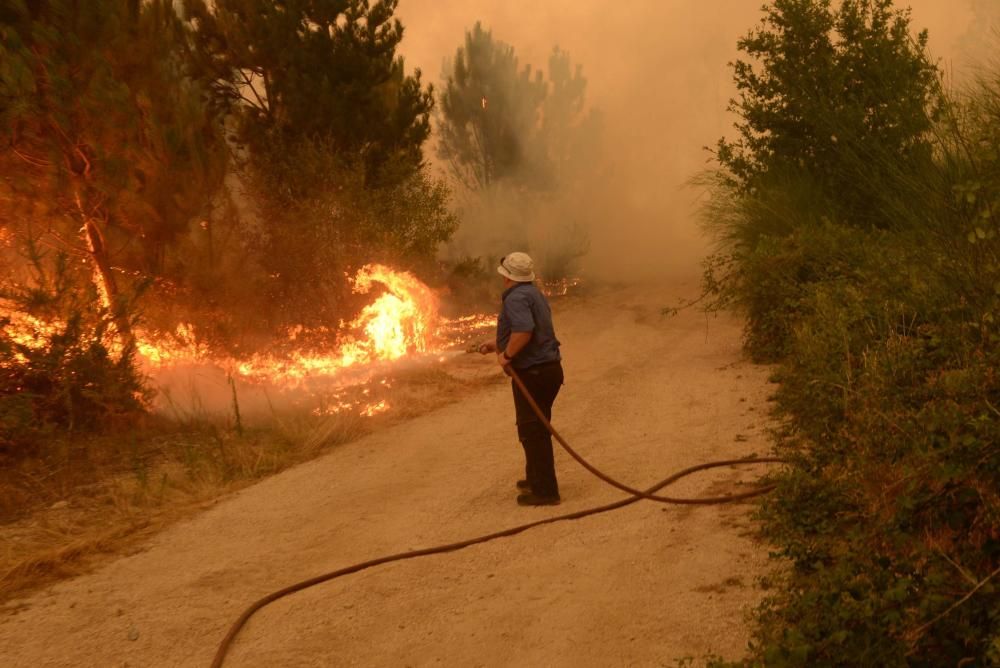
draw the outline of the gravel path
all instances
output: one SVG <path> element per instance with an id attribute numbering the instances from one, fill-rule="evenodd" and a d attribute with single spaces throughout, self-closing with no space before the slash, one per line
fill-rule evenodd
<path id="1" fill-rule="evenodd" d="M 150 540 L 142 551 L 17 602 L 0 621 L 0 664 L 7 666 L 206 666 L 230 623 L 249 602 L 270 591 L 311 576 L 384 554 L 455 541 L 537 518 L 606 503 L 621 497 L 558 451 L 557 464 L 564 501 L 560 507 L 520 508 L 513 501 L 523 459 L 515 435 L 509 386 L 494 386 L 438 411 L 386 429 L 248 488 Z M 750 537 L 749 505 L 690 508 L 641 502 L 612 513 L 546 527 L 456 553 L 391 564 L 311 589 L 273 604 L 253 618 L 237 641 L 227 666 L 657 666 L 710 653 L 739 658 L 747 641 L 746 610 L 761 598 L 754 579 L 766 569 L 766 549 Z M 680 468 L 707 460 L 765 453 L 766 371 L 739 358 L 739 322 L 688 311 L 670 319 L 659 316 L 659 307 L 676 299 L 678 288 L 610 291 L 571 303 L 556 302 L 556 326 L 563 345 L 567 383 L 555 405 L 555 424 L 581 453 L 610 474 L 641 488 Z M 668 488 L 670 493 L 712 494 L 753 479 L 760 471 L 725 469 Z"/>

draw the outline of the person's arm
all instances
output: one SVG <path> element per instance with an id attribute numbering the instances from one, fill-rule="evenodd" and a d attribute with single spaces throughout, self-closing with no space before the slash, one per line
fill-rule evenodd
<path id="1" fill-rule="evenodd" d="M 512 331 L 510 338 L 504 350 L 498 350 L 498 363 L 505 368 L 517 354 L 531 341 L 535 327 L 535 323 L 530 302 L 525 295 L 514 293 L 505 304 Z"/>
<path id="2" fill-rule="evenodd" d="M 478 347 L 478 351 L 483 355 L 487 354 L 491 352 L 497 352 L 497 347 L 495 341 L 487 341 L 482 343 Z"/>
<path id="3" fill-rule="evenodd" d="M 531 340 L 533 332 L 512 332 L 508 345 L 504 351 L 498 351 L 498 361 L 502 367 L 509 364 L 513 359 Z"/>

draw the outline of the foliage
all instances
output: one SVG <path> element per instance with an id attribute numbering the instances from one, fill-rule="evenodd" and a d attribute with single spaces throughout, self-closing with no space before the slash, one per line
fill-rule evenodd
<path id="1" fill-rule="evenodd" d="M 0 305 L 13 304 L 21 314 L 29 311 L 55 313 L 68 318 L 35 330 L 33 341 L 14 334 L 17 329 L 8 329 L 10 316 L 0 315 L 0 460 L 16 460 L 41 454 L 38 450 L 43 443 L 52 452 L 53 442 L 96 431 L 106 431 L 132 423 L 143 414 L 149 395 L 134 362 L 134 350 L 114 345 L 111 313 L 99 307 L 93 288 L 81 294 L 67 277 L 68 264 L 64 255 L 51 262 L 56 270 L 47 276 L 42 256 L 35 254 L 33 265 L 37 273 L 32 286 L 19 292 L 4 291 Z"/>
<path id="2" fill-rule="evenodd" d="M 481 191 L 502 180 L 535 190 L 551 190 L 566 185 L 568 175 L 579 172 L 571 165 L 582 158 L 587 143 L 597 131 L 597 116 L 584 108 L 586 84 L 580 64 L 574 67 L 567 53 L 555 46 L 549 58 L 547 77 L 527 65 L 521 69 L 513 47 L 493 37 L 492 33 L 477 23 L 466 35 L 446 73 L 447 79 L 440 101 L 439 156 L 449 164 L 452 175 L 466 188 Z"/>
<path id="3" fill-rule="evenodd" d="M 762 506 L 767 534 L 790 564 L 784 588 L 763 606 L 756 654 L 768 665 L 955 665 L 967 657 L 984 666 L 1000 630 L 995 614 L 1000 601 L 994 578 L 1000 565 L 1000 423 L 996 409 L 1000 391 L 995 372 L 1000 356 L 1000 338 L 992 321 L 998 305 L 996 297 L 973 301 L 948 274 L 922 270 L 940 260 L 940 250 L 897 235 L 878 240 L 855 233 L 860 257 L 856 279 L 813 286 L 806 295 L 807 313 L 796 322 L 788 354 L 778 373 L 778 407 L 787 425 L 778 450 L 795 464 L 777 477 L 778 492 Z M 994 269 L 981 280 L 995 282 L 1000 276 Z"/>
<path id="4" fill-rule="evenodd" d="M 0 315 L 5 321 L 0 338 L 0 450 L 13 457 L 52 452 L 60 441 L 134 421 L 144 411 L 147 394 L 133 360 L 134 297 L 154 278 L 166 278 L 168 252 L 187 231 L 190 220 L 204 210 L 221 182 L 227 155 L 219 120 L 205 104 L 205 90 L 188 74 L 188 34 L 169 0 L 14 1 L 0 11 L 0 174 Z M 37 318 L 40 337 L 28 346 L 8 320 L 12 316 Z"/>
<path id="5" fill-rule="evenodd" d="M 767 188 L 771 178 L 804 173 L 819 183 L 827 193 L 837 192 L 836 209 L 847 224 L 865 226 L 887 224 L 872 209 L 885 176 L 877 169 L 869 169 L 873 155 L 882 159 L 876 165 L 909 164 L 928 159 L 929 146 L 924 136 L 937 112 L 940 95 L 937 69 L 926 56 L 927 32 L 920 33 L 915 40 L 910 36 L 909 11 L 894 9 L 892 0 L 844 0 L 833 10 L 830 0 L 776 0 L 765 7 L 762 23 L 737 44 L 751 60 L 737 60 L 732 67 L 739 96 L 729 108 L 739 116 L 737 141 L 719 140 L 716 157 L 736 187 L 743 192 Z"/>
<path id="6" fill-rule="evenodd" d="M 261 291 L 272 326 L 309 323 L 328 324 L 342 320 L 350 287 L 343 277 L 363 264 L 377 261 L 414 266 L 432 259 L 438 245 L 450 237 L 457 223 L 448 208 L 448 190 L 421 170 L 394 185 L 373 189 L 365 186 L 364 166 L 338 153 L 328 143 L 307 141 L 276 145 L 261 155 L 249 175 L 254 202 L 263 220 L 273 222 L 247 241 L 260 258 L 264 278 Z"/>
<path id="7" fill-rule="evenodd" d="M 167 246 L 187 229 L 188 220 L 202 210 L 220 182 L 226 159 L 219 124 L 203 104 L 203 91 L 186 73 L 186 34 L 169 1 L 98 0 L 84 3 L 60 0 L 13 3 L 0 21 L 0 169 L 8 177 L 0 181 L 0 226 L 23 236 L 26 224 L 47 232 L 45 243 L 75 255 L 88 256 L 113 287 L 116 282 L 112 266 L 149 275 L 159 272 Z"/>
<path id="8" fill-rule="evenodd" d="M 734 304 L 748 311 L 747 347 L 756 357 L 777 361 L 778 453 L 791 464 L 773 477 L 779 488 L 760 508 L 765 532 L 786 566 L 760 610 L 748 664 L 772 666 L 877 665 L 895 666 L 992 665 L 1000 660 L 1000 386 L 996 370 L 1000 364 L 1000 179 L 1000 76 L 995 76 L 969 95 L 943 104 L 927 133 L 914 121 L 912 138 L 897 134 L 901 126 L 873 127 L 858 152 L 866 160 L 843 159 L 835 181 L 816 174 L 802 161 L 797 142 L 768 144 L 764 171 L 752 171 L 752 188 L 731 172 L 714 179 L 715 198 L 707 210 L 724 248 L 706 267 L 706 285 L 718 305 Z M 829 3 L 774 3 L 768 16 L 799 17 L 822 19 Z M 817 27 L 816 39 L 795 44 L 806 72 L 826 48 Z M 858 15 L 858 8 L 898 19 L 888 3 L 844 3 L 841 10 Z M 772 109 L 774 126 L 796 127 L 801 116 L 793 106 Z M 877 224 L 860 225 L 845 212 L 863 199 Z M 869 54 L 893 53 L 894 31 L 884 31 Z M 849 106 L 830 111 L 848 126 L 854 117 Z M 923 144 L 924 157 L 906 160 L 906 151 Z M 795 158 L 801 170 L 769 167 Z M 938 102 L 927 96 L 927 117 Z M 879 176 L 877 189 L 866 181 L 873 173 Z M 883 82 L 877 69 L 868 83 Z"/>
<path id="9" fill-rule="evenodd" d="M 468 188 L 484 188 L 495 181 L 539 170 L 538 156 L 532 155 L 532 136 L 538 124 L 541 106 L 546 94 L 546 86 L 541 71 L 533 72 L 529 65 L 521 69 L 512 46 L 494 39 L 491 32 L 476 23 L 472 30 L 466 33 L 464 46 L 458 49 L 441 98 L 441 113 L 439 155 L 448 162 L 455 177 Z"/>
<path id="10" fill-rule="evenodd" d="M 403 59 L 395 54 L 404 32 L 401 23 L 393 17 L 398 0 L 294 0 L 277 4 L 269 0 L 185 0 L 184 7 L 194 25 L 201 76 L 211 83 L 216 104 L 235 113 L 239 121 L 239 140 L 253 149 L 265 148 L 275 139 L 293 142 L 315 138 L 330 142 L 338 153 L 362 156 L 367 184 L 393 184 L 412 175 L 422 164 L 422 145 L 429 135 L 429 116 L 433 103 L 432 90 L 421 85 L 419 69 L 411 76 L 405 74 Z"/>
<path id="11" fill-rule="evenodd" d="M 260 0 L 185 1 L 183 8 L 192 30 L 198 77 L 209 86 L 214 106 L 228 114 L 238 150 L 239 186 L 229 193 L 232 201 L 219 209 L 188 249 L 198 273 L 187 286 L 191 303 L 211 304 L 216 313 L 200 327 L 211 339 L 238 347 L 248 336 L 268 338 L 285 327 L 299 325 L 336 327 L 354 308 L 347 276 L 362 264 L 375 261 L 397 262 L 411 268 L 427 264 L 455 228 L 446 187 L 430 176 L 421 149 L 429 134 L 429 115 L 433 105 L 432 89 L 422 86 L 419 70 L 408 76 L 396 51 L 404 32 L 395 16 L 396 0 L 371 3 L 366 0 L 295 1 L 277 4 Z M 213 239 L 229 238 L 228 248 L 218 249 Z"/>
<path id="12" fill-rule="evenodd" d="M 589 251 L 589 223 L 595 216 L 593 208 L 585 204 L 598 176 L 597 150 L 601 139 L 600 115 L 586 104 L 586 84 L 581 65 L 573 63 L 568 53 L 555 46 L 550 54 L 546 72 L 520 65 L 513 47 L 499 40 L 478 22 L 466 35 L 452 62 L 446 65 L 446 83 L 440 98 L 438 125 L 438 156 L 447 163 L 451 178 L 459 185 L 462 224 L 452 244 L 452 253 L 457 259 L 481 253 L 489 256 L 503 249 L 517 248 L 531 252 L 540 274 L 551 280 L 574 274 L 579 259 Z"/>

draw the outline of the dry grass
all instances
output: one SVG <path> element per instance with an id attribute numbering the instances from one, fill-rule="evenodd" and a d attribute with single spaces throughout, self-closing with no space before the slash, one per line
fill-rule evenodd
<path id="1" fill-rule="evenodd" d="M 150 424 L 138 432 L 66 446 L 60 456 L 45 462 L 24 462 L 0 470 L 0 599 L 1 605 L 47 584 L 88 571 L 115 556 L 136 549 L 145 539 L 180 519 L 206 508 L 230 493 L 382 427 L 418 416 L 457 400 L 501 379 L 491 366 L 468 361 L 448 367 L 415 369 L 396 375 L 388 387 L 380 387 L 378 395 L 389 403 L 389 412 L 368 419 L 351 412 L 318 417 L 303 411 L 274 411 L 266 425 L 238 431 L 233 425 L 204 419 Z"/>

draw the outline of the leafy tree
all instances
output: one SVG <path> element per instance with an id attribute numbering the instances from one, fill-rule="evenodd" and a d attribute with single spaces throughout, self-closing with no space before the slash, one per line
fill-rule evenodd
<path id="1" fill-rule="evenodd" d="M 338 153 L 363 156 L 368 184 L 378 185 L 397 182 L 412 174 L 422 165 L 422 145 L 429 135 L 429 115 L 433 105 L 432 89 L 422 87 L 419 69 L 411 76 L 405 75 L 403 59 L 395 54 L 404 29 L 393 16 L 398 0 L 289 0 L 277 3 L 270 0 L 184 0 L 185 9 L 195 28 L 201 75 L 210 82 L 216 103 L 235 112 L 239 122 L 238 139 L 255 150 L 279 138 L 284 142 L 302 139 L 330 141 Z"/>
<path id="2" fill-rule="evenodd" d="M 884 1 L 845 0 L 833 11 L 830 2 L 777 0 L 765 9 L 765 24 L 740 43 L 759 63 L 736 63 L 741 137 L 734 145 L 721 141 L 718 156 L 725 171 L 707 211 L 723 234 L 725 252 L 710 260 L 706 290 L 746 309 L 747 350 L 757 359 L 778 362 L 776 449 L 790 464 L 772 475 L 777 488 L 760 509 L 764 531 L 785 563 L 761 606 L 749 657 L 733 665 L 800 666 L 881 665 L 995 665 L 1000 659 L 998 485 L 1000 470 L 997 365 L 1000 354 L 995 315 L 1000 305 L 998 246 L 1000 79 L 992 75 L 969 97 L 948 99 L 937 119 L 938 75 L 923 54 L 926 32 L 911 40 L 907 15 Z"/>
<path id="3" fill-rule="evenodd" d="M 121 310 L 121 269 L 147 278 L 161 271 L 167 248 L 204 206 L 219 183 L 226 161 L 219 125 L 203 104 L 204 91 L 186 75 L 185 54 L 187 35 L 169 0 L 95 0 L 83 3 L 70 0 L 11 1 L 0 16 L 0 172 L 6 176 L 0 182 L 0 227 L 21 240 L 41 234 L 40 243 L 64 254 L 86 258 L 99 279 L 99 288 L 119 309 L 118 329 L 128 339 L 130 322 Z"/>
<path id="4" fill-rule="evenodd" d="M 740 191 L 750 191 L 762 185 L 766 179 L 798 172 L 817 182 L 822 190 L 838 195 L 844 219 L 863 224 L 873 224 L 871 188 L 877 188 L 884 171 L 927 159 L 930 150 L 925 134 L 930 128 L 940 102 L 939 72 L 926 56 L 927 31 L 911 38 L 909 11 L 894 8 L 892 0 L 845 0 L 834 10 L 830 0 L 776 0 L 765 7 L 763 22 L 737 44 L 754 62 L 738 60 L 732 66 L 739 95 L 729 108 L 739 116 L 737 141 L 719 140 L 716 156 Z M 858 166 L 867 164 L 874 155 L 890 158 L 868 166 L 867 179 L 854 179 Z"/>

